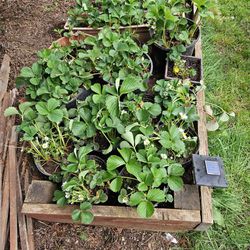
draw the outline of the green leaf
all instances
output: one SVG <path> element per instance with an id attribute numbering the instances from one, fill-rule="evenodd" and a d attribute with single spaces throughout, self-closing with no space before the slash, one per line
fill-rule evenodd
<path id="1" fill-rule="evenodd" d="M 154 212 L 154 208 L 153 204 L 149 201 L 144 201 L 140 202 L 140 203 L 137 208 L 137 213 L 143 218 L 148 218 L 152 216 Z"/>
<path id="2" fill-rule="evenodd" d="M 38 102 L 35 106 L 39 114 L 44 115 L 48 115 L 49 111 L 47 110 L 47 106 L 45 102 Z"/>
<path id="3" fill-rule="evenodd" d="M 126 168 L 128 172 L 136 177 L 138 177 L 140 172 L 141 172 L 142 168 L 142 166 L 135 160 L 134 159 L 130 160 L 126 165 Z"/>
<path id="4" fill-rule="evenodd" d="M 80 204 L 80 209 L 83 210 L 88 210 L 92 209 L 92 204 L 89 202 L 84 202 Z"/>
<path id="5" fill-rule="evenodd" d="M 40 84 L 41 79 L 39 78 L 31 78 L 30 81 L 31 84 L 36 86 Z"/>
<path id="6" fill-rule="evenodd" d="M 109 95 L 108 96 L 105 101 L 107 109 L 109 112 L 112 118 L 113 117 L 117 117 L 119 113 L 119 106 L 118 97 Z"/>
<path id="7" fill-rule="evenodd" d="M 165 192 L 163 190 L 157 189 L 153 189 L 149 190 L 149 191 L 147 195 L 147 199 L 151 201 L 158 202 L 164 202 L 166 198 Z"/>
<path id="8" fill-rule="evenodd" d="M 128 148 L 121 148 L 123 149 L 118 149 L 118 150 L 125 162 L 128 162 L 130 160 L 132 152 L 132 150 Z"/>
<path id="9" fill-rule="evenodd" d="M 78 157 L 81 159 L 87 155 L 91 152 L 93 151 L 92 147 L 88 145 L 81 147 L 78 152 Z"/>
<path id="10" fill-rule="evenodd" d="M 34 104 L 31 102 L 24 102 L 25 103 L 21 103 L 19 106 L 19 111 L 20 109 L 21 113 L 24 113 L 25 111 L 26 110 L 31 106 Z"/>
<path id="11" fill-rule="evenodd" d="M 126 94 L 134 91 L 140 88 L 140 85 L 142 81 L 140 77 L 136 76 L 134 76 L 128 75 L 130 76 L 126 77 L 124 81 L 122 82 L 120 90 L 120 94 L 123 95 L 121 94 Z"/>
<path id="12" fill-rule="evenodd" d="M 19 114 L 18 110 L 14 107 L 9 107 L 4 111 L 4 115 L 5 117 L 14 115 L 18 115 Z"/>
<path id="13" fill-rule="evenodd" d="M 168 167 L 168 174 L 172 176 L 182 176 L 184 174 L 185 170 L 182 166 L 181 164 L 176 163 L 171 165 Z"/>
<path id="14" fill-rule="evenodd" d="M 79 221 L 80 220 L 81 212 L 79 209 L 77 209 L 73 211 L 71 215 L 73 221 Z"/>
<path id="15" fill-rule="evenodd" d="M 93 85 L 92 84 L 91 89 L 92 91 L 100 95 L 102 94 L 101 87 L 102 86 L 98 83 L 97 83 Z"/>
<path id="16" fill-rule="evenodd" d="M 50 98 L 47 103 L 47 107 L 48 111 L 51 111 L 55 109 L 60 105 L 60 101 L 53 98 Z"/>
<path id="17" fill-rule="evenodd" d="M 110 184 L 110 188 L 113 192 L 117 192 L 120 191 L 122 184 L 122 178 L 120 177 L 118 177 L 114 179 Z"/>
<path id="18" fill-rule="evenodd" d="M 81 212 L 80 217 L 81 223 L 85 224 L 89 224 L 93 222 L 94 219 L 94 215 L 90 212 L 88 211 L 84 211 L 86 212 Z"/>
<path id="19" fill-rule="evenodd" d="M 123 138 L 129 142 L 133 147 L 134 145 L 134 137 L 132 132 L 129 131 L 125 132 L 123 135 L 122 133 L 122 138 Z"/>
<path id="20" fill-rule="evenodd" d="M 133 193 L 130 197 L 129 204 L 131 206 L 136 206 L 142 201 L 145 199 L 145 196 L 143 192 L 137 192 Z"/>
<path id="21" fill-rule="evenodd" d="M 142 182 L 143 183 L 139 183 L 138 186 L 138 190 L 144 192 L 142 191 L 147 191 L 148 190 L 148 186 L 146 184 Z"/>
<path id="22" fill-rule="evenodd" d="M 55 110 L 54 110 L 50 113 L 48 114 L 48 118 L 51 122 L 60 123 L 62 121 L 63 117 L 63 111 L 58 109 L 57 109 Z"/>
<path id="23" fill-rule="evenodd" d="M 148 110 L 149 111 L 151 115 L 156 116 L 160 115 L 162 110 L 161 111 L 161 106 L 158 104 L 156 103 L 152 105 Z"/>
<path id="24" fill-rule="evenodd" d="M 183 187 L 184 183 L 183 185 L 183 181 L 181 177 L 175 176 L 172 176 L 168 177 L 167 181 L 170 189 L 174 191 L 180 191 Z"/>
<path id="25" fill-rule="evenodd" d="M 32 70 L 35 75 L 40 75 L 42 72 L 42 65 L 41 65 L 36 62 L 32 65 Z"/>
<path id="26" fill-rule="evenodd" d="M 81 137 L 85 135 L 86 128 L 86 124 L 84 122 L 78 121 L 74 121 L 72 125 L 72 129 L 71 129 L 74 136 L 76 136 Z"/>
<path id="27" fill-rule="evenodd" d="M 107 169 L 108 171 L 112 171 L 125 164 L 124 160 L 120 157 L 115 155 L 113 155 L 109 157 L 107 161 Z"/>
<path id="28" fill-rule="evenodd" d="M 27 67 L 25 67 L 21 69 L 21 74 L 20 75 L 25 78 L 31 78 L 35 76 L 31 68 Z"/>

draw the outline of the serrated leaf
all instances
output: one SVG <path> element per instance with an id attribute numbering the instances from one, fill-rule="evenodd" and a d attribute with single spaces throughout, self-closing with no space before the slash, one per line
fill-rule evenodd
<path id="1" fill-rule="evenodd" d="M 140 172 L 141 172 L 142 168 L 142 166 L 135 160 L 134 159 L 130 160 L 126 165 L 126 168 L 128 172 L 136 177 L 138 177 Z"/>
<path id="2" fill-rule="evenodd" d="M 102 86 L 98 83 L 97 83 L 93 85 L 92 84 L 91 89 L 92 91 L 100 95 L 102 94 L 101 87 Z"/>
<path id="3" fill-rule="evenodd" d="M 114 192 L 119 192 L 122 186 L 122 178 L 120 177 L 118 177 L 113 180 L 112 181 L 110 184 L 110 189 Z"/>
<path id="4" fill-rule="evenodd" d="M 130 159 L 132 152 L 132 150 L 128 148 L 121 148 L 123 149 L 118 149 L 118 150 L 125 162 L 128 162 Z"/>
<path id="5" fill-rule="evenodd" d="M 25 78 L 31 78 L 35 76 L 31 68 L 27 67 L 25 67 L 21 69 L 21 71 L 20 75 Z"/>
<path id="6" fill-rule="evenodd" d="M 50 98 L 47 103 L 47 107 L 48 111 L 51 111 L 55 109 L 60 105 L 60 101 L 53 98 Z"/>
<path id="7" fill-rule="evenodd" d="M 140 202 L 140 203 L 137 208 L 137 213 L 143 218 L 148 218 L 152 216 L 154 212 L 154 208 L 153 204 L 149 201 L 144 201 Z"/>
<path id="8" fill-rule="evenodd" d="M 143 183 L 139 183 L 138 186 L 138 190 L 143 192 L 148 190 L 148 187 L 145 183 L 141 182 Z"/>
<path id="9" fill-rule="evenodd" d="M 153 189 L 149 190 L 149 191 L 147 195 L 147 199 L 151 201 L 158 202 L 164 202 L 166 198 L 165 193 L 163 190 L 157 189 Z"/>
<path id="10" fill-rule="evenodd" d="M 182 176 L 184 174 L 185 170 L 182 166 L 181 164 L 176 163 L 171 165 L 168 167 L 168 174 L 172 176 Z"/>
<path id="11" fill-rule="evenodd" d="M 18 115 L 19 113 L 19 111 L 14 107 L 9 107 L 4 111 L 4 115 L 5 117 L 14 115 Z"/>
<path id="12" fill-rule="evenodd" d="M 107 161 L 107 170 L 110 171 L 114 170 L 121 166 L 125 164 L 124 160 L 120 157 L 115 155 L 113 155 L 109 157 Z"/>
<path id="13" fill-rule="evenodd" d="M 55 110 L 54 110 L 48 114 L 48 119 L 53 122 L 58 123 L 60 123 L 62 121 L 63 117 L 63 111 L 58 109 L 57 109 Z"/>
<path id="14" fill-rule="evenodd" d="M 88 210 L 92 209 L 92 204 L 89 202 L 84 202 L 80 204 L 80 209 L 83 210 Z"/>
<path id="15" fill-rule="evenodd" d="M 143 192 L 138 192 L 134 193 L 130 196 L 129 203 L 130 206 L 136 206 L 142 201 L 145 199 L 145 196 Z"/>
<path id="16" fill-rule="evenodd" d="M 107 97 L 105 102 L 106 104 L 107 109 L 109 112 L 112 118 L 113 117 L 117 117 L 119 113 L 119 105 L 118 98 L 115 96 L 108 95 L 108 97 Z"/>
<path id="17" fill-rule="evenodd" d="M 85 224 L 89 224 L 93 222 L 94 218 L 94 216 L 91 212 L 87 211 L 83 212 L 81 212 L 80 217 L 80 219 L 81 223 Z"/>
<path id="18" fill-rule="evenodd" d="M 79 209 L 77 209 L 73 211 L 71 215 L 73 221 L 79 221 L 80 220 L 81 212 Z"/>
<path id="19" fill-rule="evenodd" d="M 49 112 L 48 112 L 46 103 L 44 102 L 38 102 L 35 106 L 39 114 L 44 115 L 48 115 Z"/>
<path id="20" fill-rule="evenodd" d="M 133 147 L 135 143 L 134 142 L 134 137 L 132 132 L 129 131 L 125 132 L 123 135 L 122 133 L 122 138 L 123 138 L 127 141 L 128 141 Z"/>
<path id="21" fill-rule="evenodd" d="M 183 187 L 184 183 L 183 185 L 183 181 L 181 177 L 175 176 L 172 176 L 168 177 L 167 181 L 170 189 L 174 191 L 180 191 Z"/>
<path id="22" fill-rule="evenodd" d="M 129 75 L 129 76 L 125 78 L 121 85 L 120 90 L 120 94 L 123 95 L 121 94 L 126 94 L 134 91 L 140 88 L 141 81 L 142 81 L 140 77 L 136 76 L 133 76 Z"/>

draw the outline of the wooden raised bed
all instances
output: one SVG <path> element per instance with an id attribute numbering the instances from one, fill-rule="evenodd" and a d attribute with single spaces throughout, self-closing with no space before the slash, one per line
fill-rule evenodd
<path id="1" fill-rule="evenodd" d="M 118 206 L 109 206 L 97 205 L 93 207 L 93 213 L 95 217 L 92 225 L 96 225 L 143 230 L 162 231 L 170 232 L 196 230 L 205 230 L 213 223 L 212 210 L 211 189 L 207 187 L 197 187 L 193 185 L 186 185 L 183 191 L 174 194 L 174 208 L 170 209 L 160 208 L 156 208 L 153 216 L 148 219 L 143 219 L 138 216 L 135 208 Z M 33 188 L 34 182 L 30 186 L 31 197 L 35 198 L 31 199 L 25 201 L 22 208 L 22 213 L 31 218 L 52 222 L 73 223 L 71 217 L 71 212 L 77 207 L 75 206 L 68 205 L 62 208 L 59 207 L 51 201 L 53 190 L 49 191 L 45 183 L 42 189 L 38 191 Z M 208 155 L 208 145 L 206 125 L 206 116 L 204 110 L 205 97 L 203 89 L 197 95 L 197 108 L 200 119 L 198 123 L 199 151 L 201 155 Z M 201 42 L 199 41 L 196 46 L 196 50 L 195 55 L 201 58 Z M 35 197 L 39 195 L 39 200 Z"/>

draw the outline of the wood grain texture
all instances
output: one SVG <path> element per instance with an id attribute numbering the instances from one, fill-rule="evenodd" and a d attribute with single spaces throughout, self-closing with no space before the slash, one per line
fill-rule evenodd
<path id="1" fill-rule="evenodd" d="M 17 207 L 17 164 L 16 155 L 17 137 L 16 128 L 17 127 L 13 126 L 9 146 L 9 155 L 8 153 L 9 159 L 9 175 L 10 195 L 10 246 L 10 250 L 17 250 L 18 248 L 18 240 L 17 219 L 17 212 L 18 214 Z"/>
<path id="2" fill-rule="evenodd" d="M 202 90 L 197 93 L 197 108 L 198 114 L 200 118 L 198 124 L 199 147 L 199 154 L 202 155 L 208 155 L 208 138 L 206 126 L 206 114 L 204 110 L 205 100 L 205 94 L 204 90 Z M 208 187 L 200 187 L 201 212 L 201 218 L 202 222 L 201 223 L 196 229 L 198 231 L 202 231 L 207 230 L 209 226 L 213 225 L 212 204 L 212 189 Z M 202 58 L 201 40 L 199 40 L 196 45 L 195 52 L 195 56 L 201 58 Z"/>
<path id="3" fill-rule="evenodd" d="M 200 198 L 199 187 L 198 187 L 195 185 L 184 185 L 184 189 L 178 192 L 174 192 L 174 207 L 177 209 L 196 210 L 200 210 Z"/>
<path id="4" fill-rule="evenodd" d="M 19 174 L 17 174 L 17 203 L 18 217 L 19 235 L 21 247 L 22 250 L 29 250 L 28 237 L 27 232 L 26 219 L 25 215 L 21 213 L 21 211 L 23 203 L 23 198 L 21 184 L 20 178 Z M 18 173 L 21 173 L 19 167 L 20 169 L 21 164 L 17 164 L 18 168 Z"/>
<path id="5" fill-rule="evenodd" d="M 198 210 L 186 211 L 188 210 L 166 209 L 157 209 L 152 217 L 148 219 L 143 219 L 138 216 L 136 209 L 128 207 L 100 206 L 93 206 L 92 211 L 95 217 L 92 225 L 98 225 L 114 227 L 137 229 L 143 230 L 176 232 L 177 231 L 186 231 L 191 230 L 200 223 L 200 211 Z M 54 204 L 34 204 L 24 203 L 22 210 L 22 214 L 23 213 L 33 218 L 40 220 L 64 223 L 72 223 L 71 214 L 74 209 L 78 208 L 78 206 L 66 206 L 61 208 Z"/>
<path id="6" fill-rule="evenodd" d="M 1 102 L 7 90 L 8 83 L 9 79 L 10 67 L 10 58 L 6 53 L 3 58 L 2 64 L 0 70 L 0 102 Z"/>

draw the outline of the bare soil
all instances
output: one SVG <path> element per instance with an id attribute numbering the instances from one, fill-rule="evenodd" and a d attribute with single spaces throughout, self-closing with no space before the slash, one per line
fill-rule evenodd
<path id="1" fill-rule="evenodd" d="M 36 54 L 38 50 L 49 47 L 51 42 L 61 37 L 53 30 L 62 28 L 66 20 L 66 12 L 72 4 L 73 0 L 2 0 L 0 3 L 0 62 L 6 52 L 11 58 L 11 70 L 9 86 L 10 90 L 15 87 L 15 79 L 18 75 L 22 67 L 31 65 L 36 59 Z M 110 229 L 111 228 L 79 225 L 71 224 L 49 223 L 34 221 L 34 230 L 36 250 L 76 249 L 79 250 L 83 249 L 90 250 L 127 249 L 131 250 L 136 249 L 150 250 L 163 249 L 161 250 L 169 249 L 170 244 L 164 233 L 143 232 L 132 230 Z M 189 242 L 184 238 L 180 238 L 178 246 L 187 247 Z M 19 101 L 23 96 L 23 90 L 19 90 Z M 42 178 L 32 174 L 33 179 Z M 31 171 L 31 165 L 28 170 Z M 23 179 L 22 173 L 20 178 Z"/>

